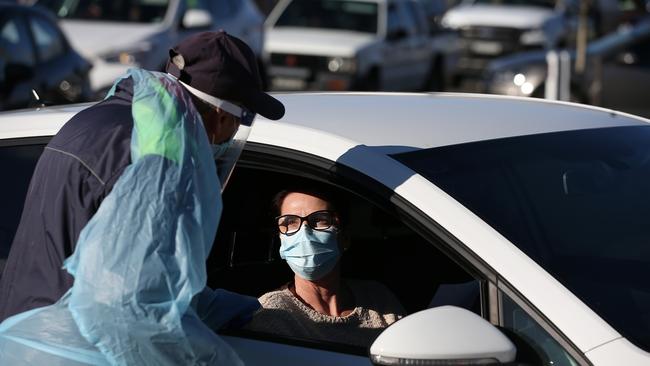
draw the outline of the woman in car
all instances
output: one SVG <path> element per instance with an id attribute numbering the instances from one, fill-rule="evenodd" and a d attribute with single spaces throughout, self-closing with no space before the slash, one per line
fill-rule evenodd
<path id="1" fill-rule="evenodd" d="M 295 274 L 294 279 L 278 290 L 266 293 L 259 298 L 262 307 L 245 328 L 252 330 L 303 339 L 350 344 L 360 346 L 369 346 L 381 330 L 407 314 L 396 297 L 383 285 L 377 282 L 346 279 L 341 278 L 340 257 L 349 246 L 345 228 L 345 209 L 335 195 L 327 189 L 310 187 L 285 190 L 276 195 L 273 203 L 279 215 L 276 219 L 281 243 L 280 254 Z"/>

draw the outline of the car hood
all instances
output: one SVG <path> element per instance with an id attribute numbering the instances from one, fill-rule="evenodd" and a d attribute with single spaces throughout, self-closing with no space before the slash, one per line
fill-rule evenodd
<path id="1" fill-rule="evenodd" d="M 463 5 L 450 9 L 443 18 L 442 24 L 451 28 L 460 28 L 470 26 L 490 26 L 523 29 L 539 28 L 547 20 L 553 16 L 555 12 L 553 9 L 533 6 L 512 6 L 481 4 L 475 5 Z"/>
<path id="2" fill-rule="evenodd" d="M 164 27 L 160 24 L 137 24 L 117 22 L 80 21 L 76 20 L 62 20 L 60 24 L 73 47 L 84 56 L 89 58 L 93 58 L 106 53 L 120 50 L 130 50 L 136 48 L 141 47 L 144 40 L 161 31 Z"/>
<path id="3" fill-rule="evenodd" d="M 269 52 L 309 54 L 310 55 L 322 55 L 348 57 L 354 56 L 358 50 L 373 42 L 378 36 L 371 34 L 340 30 L 329 30 L 295 27 L 280 27 L 269 29 L 266 34 L 265 49 Z"/>

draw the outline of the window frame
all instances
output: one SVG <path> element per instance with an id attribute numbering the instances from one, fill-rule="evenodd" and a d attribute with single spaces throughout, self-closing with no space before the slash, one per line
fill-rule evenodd
<path id="1" fill-rule="evenodd" d="M 271 171 L 310 179 L 328 184 L 354 195 L 363 197 L 368 203 L 397 215 L 404 226 L 434 247 L 480 283 L 480 311 L 483 318 L 491 318 L 488 303 L 489 282 L 496 281 L 496 274 L 489 270 L 483 261 L 473 255 L 470 261 L 456 252 L 461 251 L 470 257 L 470 251 L 443 228 L 425 217 L 421 211 L 381 183 L 366 176 L 353 169 L 321 157 L 277 146 L 248 142 L 241 160 L 237 163 L 239 167 Z M 336 352 L 342 354 L 367 356 L 367 349 L 344 344 L 312 341 L 265 334 L 242 330 L 226 330 L 219 334 L 307 348 Z M 482 270 L 477 270 L 474 266 L 479 266 Z M 445 243 L 444 247 L 436 243 Z"/>
<path id="2" fill-rule="evenodd" d="M 368 202 L 380 207 L 397 212 L 403 224 L 439 250 L 473 277 L 480 280 L 481 310 L 482 317 L 496 326 L 502 327 L 504 323 L 501 303 L 504 292 L 541 327 L 572 357 L 581 365 L 592 365 L 578 348 L 547 318 L 531 303 L 526 299 L 507 281 L 452 234 L 405 199 L 379 182 L 374 180 L 351 168 L 340 165 L 327 159 L 302 152 L 276 146 L 250 142 L 245 146 L 247 151 L 260 154 L 265 157 L 265 161 L 253 164 L 243 161 L 242 166 L 292 174 L 331 184 L 357 195 L 361 192 Z M 350 354 L 359 354 L 339 345 L 321 344 L 314 345 L 312 341 L 301 342 L 294 339 L 283 339 L 268 336 L 259 338 L 269 342 L 289 344 Z M 227 335 L 251 337 L 235 332 Z"/>

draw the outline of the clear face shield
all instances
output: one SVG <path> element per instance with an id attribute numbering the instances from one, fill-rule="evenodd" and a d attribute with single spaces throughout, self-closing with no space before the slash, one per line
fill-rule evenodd
<path id="1" fill-rule="evenodd" d="M 255 118 L 255 114 L 244 107 L 237 105 L 226 100 L 220 99 L 198 90 L 179 80 L 182 85 L 203 103 L 211 108 L 218 108 L 222 113 L 225 112 L 235 117 L 239 122 L 239 126 L 233 133 L 232 137 L 213 146 L 213 152 L 215 161 L 217 165 L 217 172 L 221 186 L 221 193 L 224 190 L 229 178 L 249 136 Z M 206 126 L 206 130 L 210 127 Z"/>
<path id="2" fill-rule="evenodd" d="M 236 163 L 240 156 L 252 128 L 255 118 L 255 114 L 243 107 L 234 104 L 224 100 L 218 100 L 218 108 L 236 117 L 239 121 L 239 125 L 230 140 L 221 143 L 217 145 L 213 145 L 215 161 L 217 165 L 217 172 L 221 185 L 221 191 L 223 192 Z"/>

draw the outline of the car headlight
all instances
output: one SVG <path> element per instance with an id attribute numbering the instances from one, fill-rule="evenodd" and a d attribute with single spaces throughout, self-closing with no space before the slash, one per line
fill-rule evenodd
<path id="1" fill-rule="evenodd" d="M 541 66 L 536 66 L 518 70 L 507 70 L 495 72 L 490 82 L 490 90 L 495 91 L 499 91 L 505 94 L 524 96 L 530 96 L 538 87 L 544 83 L 546 76 L 546 69 Z"/>
<path id="2" fill-rule="evenodd" d="M 356 72 L 357 64 L 355 58 L 334 57 L 327 59 L 327 67 L 330 72 L 339 73 L 352 73 Z"/>
<path id="3" fill-rule="evenodd" d="M 103 55 L 102 58 L 108 63 L 117 63 L 128 66 L 136 66 L 142 63 L 142 61 L 148 54 L 152 48 L 150 44 L 142 44 L 140 46 L 126 50 L 116 51 Z"/>
<path id="4" fill-rule="evenodd" d="M 522 33 L 520 36 L 520 43 L 527 46 L 540 45 L 544 44 L 546 41 L 546 36 L 543 30 L 539 29 L 534 29 Z"/>

